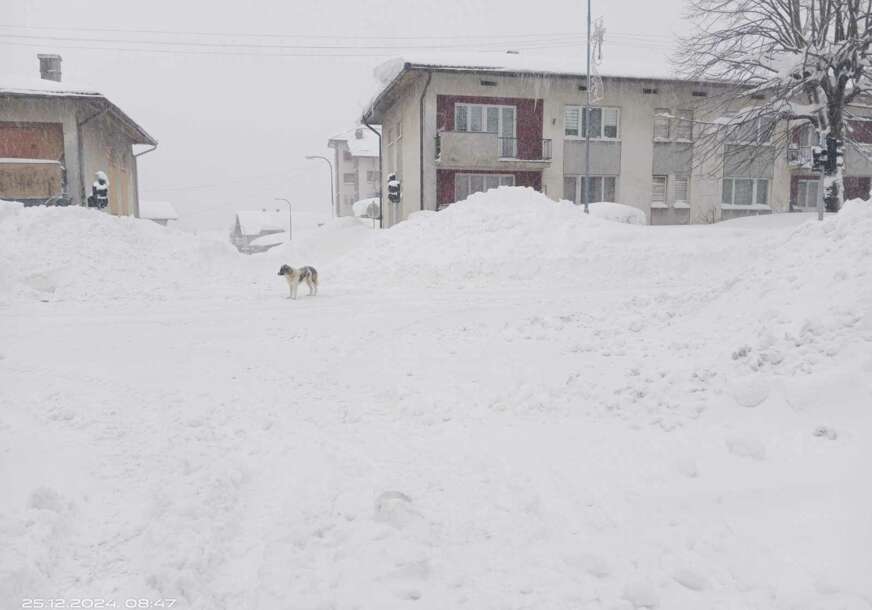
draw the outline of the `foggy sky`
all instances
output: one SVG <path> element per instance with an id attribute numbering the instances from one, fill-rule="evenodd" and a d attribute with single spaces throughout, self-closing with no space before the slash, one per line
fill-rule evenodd
<path id="1" fill-rule="evenodd" d="M 284 44 L 301 44 L 295 38 L 243 37 L 238 34 L 318 35 L 327 37 L 320 41 L 306 39 L 305 44 L 423 45 L 429 43 L 414 36 L 492 36 L 519 34 L 585 33 L 584 0 L 445 0 L 439 1 L 353 0 L 215 2 L 211 0 L 150 0 L 146 2 L 120 2 L 116 0 L 4 0 L 0 5 L 0 73 L 38 74 L 36 52 L 57 52 L 63 56 L 64 81 L 91 84 L 119 105 L 160 142 L 158 149 L 140 159 L 141 199 L 168 200 L 175 204 L 186 228 L 228 229 L 236 209 L 276 208 L 275 196 L 290 198 L 300 210 L 329 214 L 327 165 L 302 159 L 307 154 L 328 154 L 327 137 L 352 127 L 374 89 L 372 69 L 381 62 L 404 51 L 366 50 L 337 51 L 354 57 L 274 57 L 208 54 L 188 55 L 153 51 L 181 48 L 142 44 L 136 47 L 152 49 L 147 53 L 114 50 L 122 44 L 49 40 L 45 37 L 75 37 L 109 39 Z M 593 0 L 593 15 L 603 17 L 607 31 L 603 68 L 613 72 L 628 64 L 666 65 L 668 37 L 682 28 L 683 0 Z M 230 33 L 223 37 L 169 36 L 155 34 L 82 31 L 77 28 Z M 562 55 L 584 53 L 581 46 L 521 51 L 525 54 Z M 104 46 L 107 50 L 80 50 L 69 46 Z M 631 37 L 664 37 L 653 42 Z M 476 40 L 470 50 L 488 46 Z M 39 38 L 10 38 L 11 33 Z M 240 52 L 240 46 L 225 49 L 231 53 Z"/>

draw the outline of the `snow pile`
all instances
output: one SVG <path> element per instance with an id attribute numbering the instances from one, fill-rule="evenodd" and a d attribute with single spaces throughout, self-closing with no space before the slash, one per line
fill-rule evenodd
<path id="1" fill-rule="evenodd" d="M 4 299 L 13 296 L 46 300 L 83 300 L 129 298 L 149 300 L 184 294 L 199 294 L 207 286 L 225 285 L 239 256 L 229 244 L 200 238 L 158 225 L 150 221 L 126 217 L 117 217 L 81 207 L 23 207 L 16 203 L 0 202 L 0 278 L 5 289 Z"/>
<path id="2" fill-rule="evenodd" d="M 621 223 L 639 225 L 648 225 L 646 213 L 639 208 L 628 205 L 611 202 L 597 202 L 589 204 L 589 213 L 594 217 Z"/>
<path id="3" fill-rule="evenodd" d="M 283 245 L 272 249 L 263 255 L 254 255 L 259 259 L 268 256 L 270 260 L 279 261 L 295 267 L 307 265 L 319 268 L 338 259 L 359 247 L 373 237 L 373 231 L 354 217 L 342 217 L 319 223 L 317 226 L 310 226 L 302 230 L 295 230 L 293 238 L 290 242 L 284 241 Z"/>
<path id="4" fill-rule="evenodd" d="M 463 284 L 469 286 L 495 281 L 531 280 L 549 266 L 584 255 L 593 240 L 614 237 L 620 240 L 638 228 L 624 226 L 584 214 L 581 208 L 565 201 L 555 202 L 531 188 L 502 187 L 476 194 L 439 212 L 417 212 L 404 222 L 376 235 L 374 239 L 334 268 L 337 277 L 350 280 L 356 278 L 367 283 L 406 286 L 414 282 L 432 286 Z"/>

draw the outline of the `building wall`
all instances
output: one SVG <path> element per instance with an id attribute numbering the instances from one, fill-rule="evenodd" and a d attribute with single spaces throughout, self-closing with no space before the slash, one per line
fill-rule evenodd
<path id="1" fill-rule="evenodd" d="M 135 187 L 135 159 L 130 141 L 118 128 L 117 124 L 108 115 L 103 115 L 83 125 L 82 132 L 85 186 L 85 196 L 90 195 L 96 172 L 104 171 L 109 179 L 109 212 L 115 215 L 138 215 L 138 194 Z"/>
<path id="2" fill-rule="evenodd" d="M 64 164 L 66 172 L 66 182 L 68 194 L 74 204 L 78 205 L 82 203 L 81 194 L 79 186 L 78 139 L 76 127 L 77 119 L 77 105 L 74 101 L 62 99 L 9 97 L 0 99 L 0 122 L 25 122 L 52 123 L 61 124 L 63 131 Z"/>

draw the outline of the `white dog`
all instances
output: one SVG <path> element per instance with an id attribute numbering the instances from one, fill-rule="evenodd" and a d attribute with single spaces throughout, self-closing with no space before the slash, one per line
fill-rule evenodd
<path id="1" fill-rule="evenodd" d="M 318 289 L 318 271 L 313 267 L 309 266 L 305 266 L 296 269 L 286 264 L 281 266 L 278 275 L 285 276 L 289 286 L 290 292 L 289 298 L 296 299 L 298 286 L 305 281 L 309 289 L 309 296 L 316 296 Z"/>

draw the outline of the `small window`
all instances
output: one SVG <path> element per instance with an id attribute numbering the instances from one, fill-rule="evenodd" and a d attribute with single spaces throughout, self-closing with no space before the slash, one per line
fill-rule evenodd
<path id="1" fill-rule="evenodd" d="M 677 176 L 673 178 L 673 203 L 688 203 L 689 199 L 688 197 L 689 193 L 689 178 L 684 176 Z"/>
<path id="2" fill-rule="evenodd" d="M 346 162 L 352 160 L 352 155 L 350 151 L 346 149 L 343 153 L 343 158 Z"/>
<path id="3" fill-rule="evenodd" d="M 367 181 L 371 183 L 375 183 L 379 182 L 380 177 L 379 176 L 379 172 L 377 171 L 368 170 L 367 173 Z"/>
<path id="4" fill-rule="evenodd" d="M 654 88 L 643 88 L 642 92 L 644 93 L 642 94 L 656 94 L 658 93 L 658 89 Z"/>
<path id="5" fill-rule="evenodd" d="M 706 97 L 708 96 L 708 92 L 704 91 L 693 91 L 692 94 L 693 97 Z"/>
<path id="6" fill-rule="evenodd" d="M 355 184 L 357 180 L 357 175 L 354 173 L 344 173 L 343 176 L 343 182 L 346 184 Z"/>
<path id="7" fill-rule="evenodd" d="M 670 136 L 670 129 L 671 113 L 668 108 L 655 108 L 654 113 L 654 140 L 668 140 Z"/>
<path id="8" fill-rule="evenodd" d="M 587 86 L 585 85 L 579 85 L 578 88 L 579 91 L 587 91 Z"/>
<path id="9" fill-rule="evenodd" d="M 481 80 L 480 83 L 482 86 L 495 87 L 497 86 L 497 82 L 493 81 L 485 80 Z"/>
<path id="10" fill-rule="evenodd" d="M 652 181 L 652 195 L 651 199 L 652 203 L 665 205 L 666 201 L 667 183 L 667 176 L 653 176 Z"/>
<path id="11" fill-rule="evenodd" d="M 768 205 L 768 180 L 764 179 L 760 179 L 756 181 L 756 185 L 755 202 L 758 205 Z"/>

